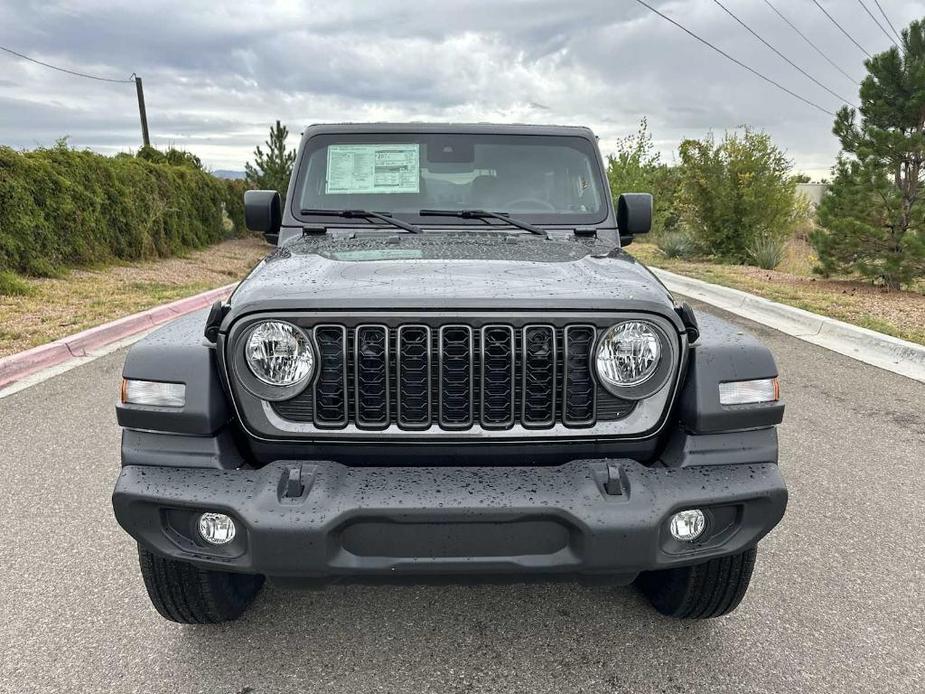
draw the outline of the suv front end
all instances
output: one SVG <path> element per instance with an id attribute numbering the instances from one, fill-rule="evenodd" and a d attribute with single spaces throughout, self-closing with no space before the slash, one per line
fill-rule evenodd
<path id="1" fill-rule="evenodd" d="M 297 198 L 315 136 L 335 143 L 345 127 L 362 141 L 402 142 L 427 133 L 418 155 L 447 180 L 468 186 L 459 159 L 478 155 L 479 134 L 554 137 L 594 139 L 584 129 L 531 129 L 519 126 L 324 126 L 306 133 L 285 210 L 273 210 L 279 197 L 257 197 L 250 215 L 283 243 L 210 316 L 181 319 L 133 347 L 123 374 L 132 385 L 116 409 L 123 431 L 123 467 L 113 498 L 117 520 L 137 540 L 148 592 L 161 614 L 176 621 L 221 621 L 239 616 L 266 577 L 287 585 L 321 577 L 441 574 L 599 574 L 619 584 L 637 580 L 658 610 L 677 617 L 712 617 L 734 610 L 749 581 L 756 543 L 782 518 L 788 496 L 777 466 L 776 426 L 782 419 L 775 364 L 768 350 L 729 324 L 705 315 L 699 323 L 606 232 L 618 224 L 625 242 L 648 229 L 636 195 L 619 221 L 605 196 L 595 232 L 574 224 L 551 225 L 547 209 L 526 224 L 543 225 L 544 237 L 503 225 L 476 233 L 471 222 L 441 223 L 422 234 L 373 228 L 373 222 L 327 221 L 324 229 L 304 227 Z M 443 134 L 475 136 L 475 155 L 452 138 L 440 149 Z M 603 168 L 595 145 L 581 146 L 598 174 Z M 567 155 L 581 198 L 588 174 L 575 174 L 575 154 Z M 447 190 L 423 176 L 416 195 L 427 188 Z M 159 390 L 175 400 L 151 398 Z"/>

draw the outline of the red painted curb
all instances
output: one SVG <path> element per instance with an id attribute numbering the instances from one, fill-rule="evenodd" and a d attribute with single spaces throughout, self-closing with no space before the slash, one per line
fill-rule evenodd
<path id="1" fill-rule="evenodd" d="M 40 370 L 57 365 L 75 357 L 82 357 L 109 345 L 191 312 L 204 308 L 229 295 L 236 285 L 232 284 L 137 313 L 7 357 L 0 358 L 0 389 Z"/>

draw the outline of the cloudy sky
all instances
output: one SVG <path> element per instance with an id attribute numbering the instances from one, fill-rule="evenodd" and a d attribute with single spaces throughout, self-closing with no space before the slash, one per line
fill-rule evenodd
<path id="1" fill-rule="evenodd" d="M 664 160 L 671 161 L 679 140 L 746 124 L 767 130 L 804 172 L 825 177 L 837 150 L 829 116 L 780 91 L 723 58 L 633 0 L 381 0 L 198 2 L 189 0 L 28 2 L 0 0 L 0 46 L 67 68 L 113 78 L 143 77 L 152 141 L 159 146 L 173 145 L 194 151 L 212 168 L 241 169 L 275 118 L 289 125 L 294 146 L 303 126 L 312 122 L 402 120 L 528 122 L 589 125 L 598 133 L 605 154 L 645 116 Z M 141 141 L 134 85 L 99 82 L 66 75 L 0 52 L 0 143 L 20 148 L 51 144 L 65 134 L 72 145 L 109 153 L 134 149 Z M 821 57 L 762 0 L 722 0 L 733 13 L 823 85 L 854 102 L 865 56 L 810 0 L 770 0 L 774 6 L 856 81 L 849 80 Z M 842 102 L 777 57 L 711 0 L 648 0 L 652 5 L 732 55 L 827 110 L 835 111 Z M 871 54 L 888 48 L 890 40 L 855 0 L 820 0 L 821 5 Z M 925 0 L 879 0 L 896 29 L 925 14 Z M 875 0 L 863 1 L 889 32 Z"/>

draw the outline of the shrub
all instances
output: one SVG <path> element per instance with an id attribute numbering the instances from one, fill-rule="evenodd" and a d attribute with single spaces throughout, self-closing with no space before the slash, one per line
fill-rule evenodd
<path id="1" fill-rule="evenodd" d="M 772 237 L 755 238 L 748 246 L 747 251 L 750 259 L 753 264 L 763 269 L 772 270 L 776 268 L 784 259 L 787 243 L 784 239 Z"/>
<path id="2" fill-rule="evenodd" d="M 244 193 L 249 187 L 247 183 L 241 179 L 225 179 L 221 181 L 223 186 L 223 201 L 225 212 L 231 221 L 234 235 L 239 236 L 245 236 L 248 232 L 245 222 L 244 209 Z"/>
<path id="3" fill-rule="evenodd" d="M 679 221 L 677 201 L 678 178 L 676 168 L 668 166 L 660 162 L 660 155 L 656 150 L 651 135 L 648 131 L 647 121 L 644 117 L 636 134 L 627 136 L 618 141 L 614 153 L 607 157 L 607 173 L 608 181 L 614 201 L 621 194 L 627 192 L 647 192 L 652 194 L 654 207 L 652 226 L 655 233 L 675 230 Z"/>
<path id="4" fill-rule="evenodd" d="M 671 231 L 663 233 L 657 237 L 656 242 L 658 249 L 668 258 L 687 258 L 694 254 L 695 248 L 690 236 L 686 232 L 680 231 Z"/>
<path id="5" fill-rule="evenodd" d="M 0 270 L 0 296 L 18 296 L 31 295 L 34 291 L 33 287 L 20 277 L 11 271 L 5 270 Z"/>
<path id="6" fill-rule="evenodd" d="M 63 143 L 51 148 L 20 152 L 0 146 L 0 269 L 40 276 L 59 275 L 63 268 L 105 262 L 114 258 L 130 260 L 171 255 L 216 242 L 227 236 L 222 223 L 222 202 L 225 194 L 222 183 L 203 170 L 197 157 L 177 150 L 159 151 L 146 147 L 136 156 L 123 154 L 112 157 L 71 149 Z"/>
<path id="7" fill-rule="evenodd" d="M 724 261 L 744 263 L 752 259 L 748 249 L 759 239 L 787 239 L 801 215 L 795 195 L 795 183 L 790 174 L 791 163 L 773 143 L 768 135 L 746 127 L 742 133 L 727 133 L 719 143 L 711 135 L 702 140 L 685 140 L 680 147 L 681 166 L 679 172 L 684 214 L 697 248 Z"/>

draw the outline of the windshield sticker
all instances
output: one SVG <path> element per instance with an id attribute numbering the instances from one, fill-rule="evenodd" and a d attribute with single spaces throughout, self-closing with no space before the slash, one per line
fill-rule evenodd
<path id="1" fill-rule="evenodd" d="M 365 194 L 420 193 L 420 173 L 419 144 L 407 144 L 329 145 L 327 149 L 327 167 L 326 194 Z"/>

